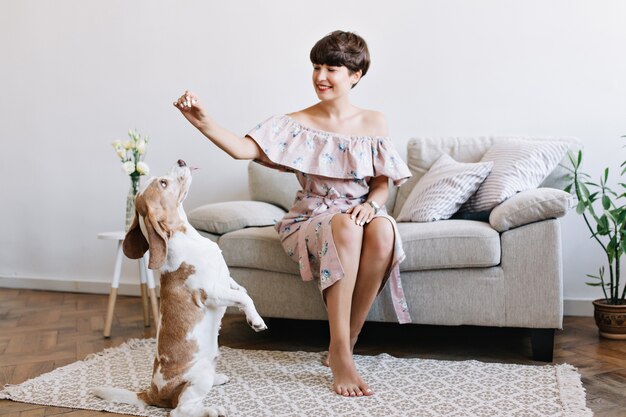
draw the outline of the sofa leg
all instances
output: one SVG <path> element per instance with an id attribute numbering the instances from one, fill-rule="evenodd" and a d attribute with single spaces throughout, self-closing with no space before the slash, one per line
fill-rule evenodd
<path id="1" fill-rule="evenodd" d="M 553 360 L 554 339 L 555 329 L 531 329 L 531 338 L 532 354 L 533 360 L 539 361 L 552 362 Z"/>

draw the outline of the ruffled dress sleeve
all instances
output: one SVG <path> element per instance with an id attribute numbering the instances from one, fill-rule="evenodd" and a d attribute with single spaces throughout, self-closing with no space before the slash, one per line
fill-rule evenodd
<path id="1" fill-rule="evenodd" d="M 256 162 L 284 171 L 297 171 L 309 174 L 334 178 L 361 180 L 368 177 L 387 176 L 397 187 L 405 182 L 411 175 L 406 163 L 401 159 L 389 137 L 359 136 L 344 135 L 310 128 L 287 115 L 278 115 L 268 118 L 246 134 L 257 143 L 270 162 L 255 160 Z"/>

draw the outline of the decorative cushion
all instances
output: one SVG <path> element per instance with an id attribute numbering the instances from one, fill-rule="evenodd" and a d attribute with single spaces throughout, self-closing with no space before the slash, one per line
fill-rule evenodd
<path id="1" fill-rule="evenodd" d="M 484 155 L 494 143 L 512 139 L 536 142 L 555 141 L 568 143 L 571 152 L 575 155 L 582 146 L 580 139 L 568 137 L 496 136 L 460 136 L 458 137 L 415 137 L 410 139 L 407 145 L 407 164 L 413 176 L 399 188 L 393 211 L 389 211 L 397 218 L 408 196 L 415 185 L 441 155 L 445 153 L 457 161 L 473 163 L 479 162 Z M 570 165 L 567 153 L 560 162 L 546 179 L 539 186 L 563 189 L 568 182 L 566 176 L 570 174 L 567 169 Z"/>
<path id="2" fill-rule="evenodd" d="M 269 226 L 273 225 L 284 216 L 285 211 L 271 204 L 255 201 L 231 201 L 204 205 L 190 211 L 187 215 L 189 222 L 197 229 L 210 233 L 219 235 L 248 227 Z"/>
<path id="3" fill-rule="evenodd" d="M 569 147 L 569 143 L 563 142 L 549 141 L 508 140 L 496 142 L 486 153 L 480 161 L 493 161 L 494 165 L 491 172 L 472 197 L 461 208 L 461 212 L 479 212 L 491 209 L 506 199 L 518 192 L 538 187 L 557 165 L 561 160 Z"/>
<path id="4" fill-rule="evenodd" d="M 489 217 L 489 221 L 492 227 L 499 232 L 503 232 L 513 228 L 534 222 L 545 220 L 551 218 L 558 218 L 564 216 L 567 212 L 571 203 L 571 195 L 565 191 L 549 188 L 539 188 L 521 192 L 506 200 L 494 208 Z"/>
<path id="5" fill-rule="evenodd" d="M 397 219 L 399 221 L 426 222 L 447 219 L 457 212 L 461 205 L 467 201 L 485 179 L 493 167 L 493 162 L 471 163 L 461 163 L 456 161 L 450 156 L 443 154 L 415 186 L 409 195 Z"/>

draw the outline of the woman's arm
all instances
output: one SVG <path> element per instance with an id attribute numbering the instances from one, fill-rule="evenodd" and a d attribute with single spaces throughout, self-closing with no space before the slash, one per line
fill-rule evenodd
<path id="1" fill-rule="evenodd" d="M 367 201 L 374 201 L 378 206 L 382 207 L 387 200 L 389 193 L 389 188 L 388 177 L 384 176 L 379 176 L 371 179 L 369 184 L 370 190 Z"/>
<path id="2" fill-rule="evenodd" d="M 242 138 L 215 123 L 206 113 L 198 98 L 193 94 L 188 91 L 186 91 L 178 100 L 173 103 L 188 121 L 217 146 L 232 157 L 239 160 L 254 159 L 266 161 L 266 157 L 254 140 L 247 136 Z"/>

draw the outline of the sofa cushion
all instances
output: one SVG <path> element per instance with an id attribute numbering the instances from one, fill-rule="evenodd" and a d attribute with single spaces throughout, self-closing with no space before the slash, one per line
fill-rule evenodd
<path id="1" fill-rule="evenodd" d="M 229 267 L 243 267 L 278 272 L 291 273 L 299 276 L 299 271 L 298 264 L 289 258 L 282 247 L 278 234 L 272 225 L 267 227 L 253 227 L 235 231 L 222 235 L 219 240 L 218 244 L 222 250 L 225 260 Z"/>
<path id="2" fill-rule="evenodd" d="M 447 154 L 443 154 L 413 188 L 397 218 L 398 221 L 427 222 L 448 219 L 467 201 L 485 179 L 493 166 L 493 162 L 473 163 L 459 163 Z"/>
<path id="3" fill-rule="evenodd" d="M 401 271 L 414 271 L 421 270 L 497 266 L 500 262 L 500 236 L 488 223 L 464 220 L 447 220 L 429 223 L 397 223 L 407 257 L 400 266 Z M 218 242 L 228 266 L 287 273 L 299 276 L 298 264 L 289 258 L 282 247 L 277 233 L 273 227 L 252 227 L 235 231 L 222 235 Z"/>
<path id="4" fill-rule="evenodd" d="M 276 224 L 284 215 L 285 211 L 271 204 L 258 201 L 231 201 L 227 202 L 214 203 L 201 206 L 192 210 L 187 214 L 189 222 L 195 228 L 213 234 L 219 235 L 248 227 L 268 226 Z"/>
<path id="5" fill-rule="evenodd" d="M 552 218 L 556 218 L 563 217 L 567 212 L 571 203 L 571 195 L 565 191 L 549 188 L 540 188 L 521 192 L 501 203 L 492 210 L 489 219 L 491 225 L 496 231 L 503 232 L 527 224 Z"/>
<path id="6" fill-rule="evenodd" d="M 250 195 L 252 200 L 270 203 L 278 206 L 288 211 L 293 205 L 297 191 L 301 188 L 295 175 L 290 172 L 282 172 L 251 161 L 248 165 L 248 186 Z"/>
<path id="7" fill-rule="evenodd" d="M 439 222 L 421 223 L 398 223 L 398 227 L 403 243 L 406 258 L 400 265 L 401 271 L 414 271 L 421 270 L 497 266 L 500 262 L 501 250 L 499 233 L 492 228 L 488 223 L 468 220 L 444 220 Z"/>
<path id="8" fill-rule="evenodd" d="M 476 192 L 461 208 L 461 212 L 480 212 L 493 209 L 497 205 L 518 192 L 533 189 L 539 186 L 548 176 L 562 159 L 566 153 L 569 146 L 566 142 L 551 141 L 505 140 L 497 142 L 486 152 L 480 161 L 492 161 L 494 165 L 492 171 Z"/>

